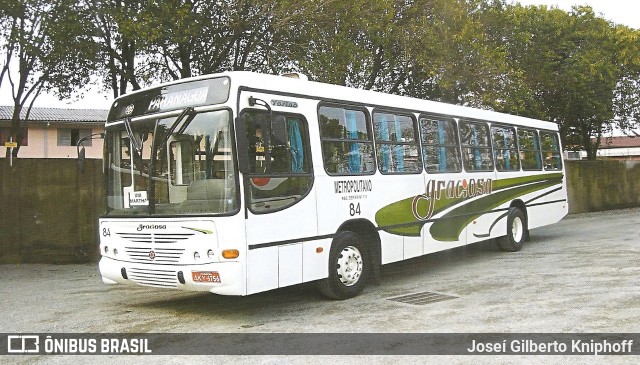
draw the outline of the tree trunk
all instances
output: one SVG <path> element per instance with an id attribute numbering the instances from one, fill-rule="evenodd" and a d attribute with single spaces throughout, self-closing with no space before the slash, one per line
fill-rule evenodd
<path id="1" fill-rule="evenodd" d="M 6 152 L 5 157 L 9 158 L 12 153 L 14 158 L 17 158 L 18 152 L 19 152 L 22 135 L 20 125 L 21 127 L 20 118 L 20 114 L 22 110 L 22 105 L 14 103 L 14 106 L 12 115 L 10 131 L 9 135 L 13 141 L 17 143 L 17 148 L 9 149 L 11 148 L 6 148 Z"/>

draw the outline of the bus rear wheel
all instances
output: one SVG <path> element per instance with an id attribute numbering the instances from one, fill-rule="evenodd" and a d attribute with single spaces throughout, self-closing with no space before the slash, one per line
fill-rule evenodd
<path id="1" fill-rule="evenodd" d="M 511 207 L 508 212 L 507 219 L 507 235 L 498 239 L 498 245 L 503 251 L 514 252 L 521 250 L 526 239 L 528 230 L 525 214 L 519 208 Z"/>
<path id="2" fill-rule="evenodd" d="M 362 292 L 366 286 L 370 270 L 370 261 L 368 252 L 366 248 L 361 242 L 358 235 L 350 231 L 339 232 L 334 239 L 331 248 L 329 256 L 329 273 L 327 278 L 319 282 L 319 291 L 329 298 L 341 300 L 351 298 L 356 296 Z"/>

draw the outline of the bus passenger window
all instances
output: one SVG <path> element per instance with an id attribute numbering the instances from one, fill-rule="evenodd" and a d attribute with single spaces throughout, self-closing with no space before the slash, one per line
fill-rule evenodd
<path id="1" fill-rule="evenodd" d="M 540 134 L 542 153 L 544 164 L 544 170 L 558 170 L 562 169 L 562 161 L 560 148 L 559 141 L 557 133 L 551 132 L 547 132 L 541 131 Z"/>
<path id="2" fill-rule="evenodd" d="M 323 160 L 325 169 L 329 175 L 345 175 L 374 174 L 375 166 L 373 150 L 373 140 L 365 112 L 361 110 L 322 106 L 319 110 L 319 119 L 321 131 Z"/>
<path id="3" fill-rule="evenodd" d="M 491 128 L 494 156 L 497 171 L 520 171 L 520 165 L 516 143 L 515 128 L 506 126 L 493 125 Z"/>
<path id="4" fill-rule="evenodd" d="M 537 131 L 523 128 L 518 128 L 518 142 L 523 171 L 524 170 L 542 170 L 542 162 L 540 154 L 540 145 Z"/>
<path id="5" fill-rule="evenodd" d="M 493 159 L 489 135 L 489 128 L 487 124 L 482 122 L 477 122 L 461 121 L 459 126 L 463 157 L 465 170 L 470 172 L 479 171 L 494 171 Z"/>
<path id="6" fill-rule="evenodd" d="M 461 172 L 461 161 L 456 122 L 452 118 L 434 117 L 420 117 L 420 128 L 422 137 L 424 166 L 427 172 L 431 173 L 450 172 Z"/>
<path id="7" fill-rule="evenodd" d="M 419 173 L 422 168 L 422 164 L 420 160 L 418 142 L 415 136 L 415 124 L 413 118 L 408 116 L 383 113 L 374 113 L 373 118 L 376 141 L 376 149 L 379 169 L 383 173 Z"/>

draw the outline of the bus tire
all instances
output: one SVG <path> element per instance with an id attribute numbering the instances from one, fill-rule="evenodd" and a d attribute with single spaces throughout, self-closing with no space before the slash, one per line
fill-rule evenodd
<path id="1" fill-rule="evenodd" d="M 327 297 L 333 299 L 341 300 L 351 298 L 356 296 L 362 292 L 366 286 L 371 270 L 371 263 L 369 253 L 366 247 L 355 233 L 350 231 L 344 231 L 339 233 L 335 236 L 330 250 L 329 259 L 329 270 L 328 277 L 320 281 L 318 286 L 321 293 Z"/>
<path id="2" fill-rule="evenodd" d="M 525 215 L 519 208 L 511 207 L 508 212 L 507 219 L 507 235 L 498 239 L 498 244 L 501 250 L 509 252 L 515 252 L 521 250 L 526 239 L 528 230 Z"/>

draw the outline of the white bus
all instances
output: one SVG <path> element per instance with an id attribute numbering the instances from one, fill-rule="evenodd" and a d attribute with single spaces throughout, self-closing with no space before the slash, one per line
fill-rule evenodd
<path id="1" fill-rule="evenodd" d="M 381 265 L 497 237 L 502 250 L 519 251 L 528 236 L 529 229 L 555 223 L 568 213 L 566 184 L 556 124 L 494 112 L 279 76 L 242 72 L 231 72 L 180 80 L 126 95 L 114 100 L 106 125 L 105 155 L 107 210 L 100 220 L 100 272 L 106 284 L 130 284 L 232 295 L 246 295 L 316 280 L 321 291 L 330 298 L 343 299 L 358 295 L 369 281 L 379 281 Z"/>

